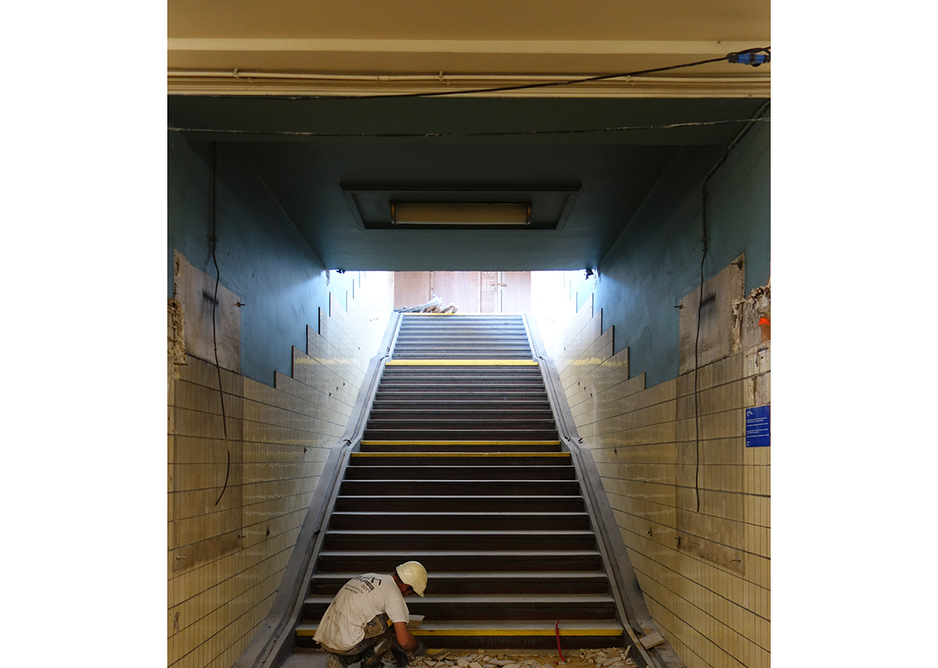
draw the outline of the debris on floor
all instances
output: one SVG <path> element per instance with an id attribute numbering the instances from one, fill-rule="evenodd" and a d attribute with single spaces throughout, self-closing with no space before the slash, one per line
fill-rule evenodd
<path id="1" fill-rule="evenodd" d="M 449 650 L 415 658 L 407 666 L 415 668 L 556 668 L 561 665 L 565 668 L 636 668 L 636 664 L 625 648 L 608 648 L 606 649 L 572 649 L 562 653 L 566 661 L 562 662 L 556 651 L 514 650 L 495 650 L 487 652 L 473 652 L 469 650 Z"/>
<path id="2" fill-rule="evenodd" d="M 396 312 L 405 313 L 456 313 L 458 310 L 458 306 L 451 303 L 443 307 L 443 301 L 434 293 L 430 302 L 416 306 L 396 309 Z"/>

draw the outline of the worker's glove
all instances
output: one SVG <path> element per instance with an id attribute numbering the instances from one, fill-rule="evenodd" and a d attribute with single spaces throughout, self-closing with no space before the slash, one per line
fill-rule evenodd
<path id="1" fill-rule="evenodd" d="M 425 654 L 428 648 L 422 641 L 418 641 L 418 647 L 414 650 L 413 654 L 416 658 Z"/>

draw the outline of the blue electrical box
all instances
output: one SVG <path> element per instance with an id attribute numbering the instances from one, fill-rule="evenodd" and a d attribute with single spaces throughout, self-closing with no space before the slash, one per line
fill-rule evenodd
<path id="1" fill-rule="evenodd" d="M 770 405 L 755 407 L 745 409 L 746 423 L 746 447 L 766 447 L 770 445 Z"/>

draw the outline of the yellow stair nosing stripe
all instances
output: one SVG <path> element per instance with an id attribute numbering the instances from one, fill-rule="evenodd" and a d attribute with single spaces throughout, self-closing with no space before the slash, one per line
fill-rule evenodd
<path id="1" fill-rule="evenodd" d="M 432 444 L 447 445 L 491 445 L 495 446 L 504 445 L 559 445 L 561 441 L 557 440 L 534 441 L 514 440 L 501 441 L 495 440 L 467 440 L 463 441 L 449 440 L 362 440 L 362 445 L 428 445 Z"/>
<path id="2" fill-rule="evenodd" d="M 547 636 L 556 636 L 556 629 L 493 629 L 479 628 L 477 629 L 417 629 L 411 631 L 414 636 Z M 559 636 L 621 636 L 625 630 L 605 628 L 606 629 L 578 629 L 570 630 L 560 629 Z M 296 636 L 311 637 L 315 635 L 316 628 L 300 628 L 296 630 Z"/>
<path id="3" fill-rule="evenodd" d="M 496 359 L 492 360 L 466 359 L 435 359 L 415 360 L 391 359 L 384 362 L 388 366 L 538 366 L 538 360 L 500 360 Z"/>
<path id="4" fill-rule="evenodd" d="M 416 636 L 547 636 L 554 637 L 557 632 L 553 629 L 532 629 L 528 630 L 520 629 L 484 629 L 462 630 L 442 630 L 418 629 L 411 632 Z M 613 629 L 597 629 L 567 630 L 560 629 L 559 636 L 621 636 L 624 631 Z"/>
<path id="5" fill-rule="evenodd" d="M 571 453 L 565 452 L 519 452 L 517 453 L 463 452 L 358 452 L 352 452 L 351 457 L 507 457 L 554 457 L 569 458 Z"/>

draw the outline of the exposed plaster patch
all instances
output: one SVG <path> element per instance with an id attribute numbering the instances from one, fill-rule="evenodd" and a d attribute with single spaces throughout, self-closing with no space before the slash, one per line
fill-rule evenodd
<path id="1" fill-rule="evenodd" d="M 771 303 L 771 284 L 770 280 L 766 285 L 753 289 L 746 298 L 737 300 L 733 304 L 733 353 L 770 341 Z"/>
<path id="2" fill-rule="evenodd" d="M 178 301 L 184 325 L 183 340 L 187 354 L 214 364 L 216 343 L 219 367 L 240 373 L 241 344 L 240 337 L 240 298 L 222 285 L 218 285 L 216 302 L 216 278 L 195 268 L 179 253 L 175 251 L 174 274 L 174 298 Z M 215 318 L 213 332 L 213 308 Z"/>
<path id="3" fill-rule="evenodd" d="M 184 340 L 184 322 L 181 304 L 174 298 L 169 298 L 168 303 L 168 377 L 172 380 L 178 380 L 180 376 L 179 367 L 188 364 Z"/>
<path id="4" fill-rule="evenodd" d="M 697 288 L 683 297 L 680 303 L 679 330 L 679 373 L 684 374 L 693 371 L 697 366 L 701 367 L 729 356 L 739 350 L 734 347 L 734 304 L 743 298 L 745 282 L 745 256 L 741 255 L 718 274 L 704 283 L 701 297 L 701 290 Z M 700 315 L 699 342 L 697 337 L 698 302 Z"/>

